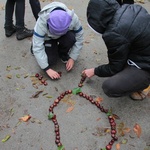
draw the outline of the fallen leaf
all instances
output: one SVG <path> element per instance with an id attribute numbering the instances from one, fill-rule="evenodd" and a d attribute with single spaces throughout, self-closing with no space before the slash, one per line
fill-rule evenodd
<path id="1" fill-rule="evenodd" d="M 9 138 L 10 140 L 10 137 L 12 136 L 8 135 L 3 139 L 2 138 L 2 142 L 6 142 Z"/>
<path id="2" fill-rule="evenodd" d="M 126 144 L 128 141 L 128 139 L 124 139 L 119 143 L 124 144 Z"/>
<path id="3" fill-rule="evenodd" d="M 96 121 L 98 121 L 102 118 L 97 118 Z"/>
<path id="4" fill-rule="evenodd" d="M 76 87 L 78 88 L 74 88 L 72 91 L 73 94 L 75 95 L 81 92 L 82 92 L 80 87 Z"/>
<path id="5" fill-rule="evenodd" d="M 45 97 L 47 98 L 51 98 L 53 97 L 49 95 L 47 96 Z"/>
<path id="6" fill-rule="evenodd" d="M 150 146 L 146 147 L 145 146 L 144 150 L 150 150 Z"/>
<path id="7" fill-rule="evenodd" d="M 127 133 L 128 133 L 132 130 L 129 128 L 124 128 L 123 130 Z"/>
<path id="8" fill-rule="evenodd" d="M 8 79 L 12 79 L 12 74 L 11 76 L 10 74 L 6 76 Z"/>
<path id="9" fill-rule="evenodd" d="M 65 150 L 64 146 L 62 145 L 60 146 L 58 146 L 58 150 Z"/>
<path id="10" fill-rule="evenodd" d="M 26 115 L 20 118 L 18 119 L 21 121 L 26 122 L 32 117 L 30 115 Z"/>
<path id="11" fill-rule="evenodd" d="M 8 71 L 12 70 L 11 69 L 11 66 L 7 66 L 6 69 Z"/>
<path id="12" fill-rule="evenodd" d="M 16 67 L 13 69 L 18 70 L 22 69 L 20 68 L 22 67 Z"/>
<path id="13" fill-rule="evenodd" d="M 55 86 L 55 90 L 58 92 L 57 86 L 56 88 Z"/>
<path id="14" fill-rule="evenodd" d="M 101 103 L 103 100 L 103 98 L 99 97 L 97 97 L 96 100 L 96 102 Z"/>
<path id="15" fill-rule="evenodd" d="M 33 124 L 34 123 L 42 124 L 43 123 L 39 120 L 35 118 L 31 118 L 30 120 Z"/>
<path id="16" fill-rule="evenodd" d="M 115 114 L 112 114 L 112 117 L 115 119 L 119 119 L 121 118 L 117 115 Z"/>
<path id="17" fill-rule="evenodd" d="M 120 144 L 118 142 L 116 145 L 116 150 L 120 150 Z"/>
<path id="18" fill-rule="evenodd" d="M 20 78 L 20 74 L 16 74 L 16 77 L 19 78 Z"/>
<path id="19" fill-rule="evenodd" d="M 39 90 L 41 91 L 38 91 L 34 94 L 33 94 L 31 98 L 38 98 L 40 93 L 44 92 L 42 91 L 44 90 Z"/>
<path id="20" fill-rule="evenodd" d="M 66 111 L 67 113 L 72 111 L 74 108 L 74 106 L 70 106 Z"/>
<path id="21" fill-rule="evenodd" d="M 26 74 L 25 73 L 24 78 L 26 78 L 30 75 L 28 74 Z"/>
<path id="22" fill-rule="evenodd" d="M 41 96 L 44 96 L 48 94 L 49 93 L 45 93 Z"/>
<path id="23" fill-rule="evenodd" d="M 110 133 L 111 131 L 111 130 L 107 128 L 103 131 L 106 133 Z"/>
<path id="24" fill-rule="evenodd" d="M 138 138 L 140 138 L 142 131 L 141 126 L 140 128 L 140 124 L 139 126 L 137 123 L 135 124 L 133 129 Z"/>
<path id="25" fill-rule="evenodd" d="M 125 127 L 125 125 L 122 121 L 121 123 L 119 123 L 117 127 L 118 131 L 118 135 L 120 136 L 124 136 L 126 132 L 127 133 L 130 132 L 130 128 Z"/>

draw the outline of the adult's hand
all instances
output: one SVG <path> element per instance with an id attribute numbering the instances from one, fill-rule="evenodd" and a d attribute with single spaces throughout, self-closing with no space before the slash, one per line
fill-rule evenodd
<path id="1" fill-rule="evenodd" d="M 51 79 L 59 79 L 60 78 L 60 74 L 57 72 L 51 69 L 48 69 L 46 72 Z"/>
<path id="2" fill-rule="evenodd" d="M 74 60 L 71 58 L 67 61 L 66 66 L 66 70 L 69 71 L 73 68 L 74 64 Z"/>
<path id="3" fill-rule="evenodd" d="M 90 68 L 92 69 L 87 69 L 82 72 L 82 74 L 84 74 L 89 78 L 90 78 L 95 75 L 94 72 L 94 68 Z"/>

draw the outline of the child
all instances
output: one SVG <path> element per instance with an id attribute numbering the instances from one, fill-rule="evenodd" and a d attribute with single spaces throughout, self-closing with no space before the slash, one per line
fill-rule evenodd
<path id="1" fill-rule="evenodd" d="M 57 62 L 59 56 L 61 60 L 66 63 L 66 70 L 69 71 L 73 68 L 74 64 L 78 57 L 81 49 L 83 45 L 83 30 L 80 22 L 77 15 L 75 14 L 73 10 L 69 10 L 66 5 L 60 2 L 52 2 L 44 7 L 39 13 L 39 17 L 34 28 L 34 30 L 32 48 L 33 53 L 39 65 L 48 75 L 51 79 L 56 79 L 60 78 L 60 74 L 51 68 L 51 66 Z"/>

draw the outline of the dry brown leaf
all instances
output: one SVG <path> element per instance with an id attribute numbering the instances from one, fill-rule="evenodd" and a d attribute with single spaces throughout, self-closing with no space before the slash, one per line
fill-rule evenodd
<path id="1" fill-rule="evenodd" d="M 124 128 L 123 130 L 127 133 L 128 133 L 132 130 L 129 128 Z"/>
<path id="2" fill-rule="evenodd" d="M 20 118 L 18 119 L 21 121 L 26 122 L 32 117 L 30 115 L 26 115 Z"/>
<path id="3" fill-rule="evenodd" d="M 103 100 L 103 98 L 99 97 L 97 97 L 96 100 L 96 102 L 101 103 Z"/>
<path id="4" fill-rule="evenodd" d="M 31 98 L 38 98 L 40 93 L 44 92 L 43 91 L 43 90 L 39 91 L 38 91 L 34 94 L 33 94 Z"/>
<path id="5" fill-rule="evenodd" d="M 112 114 L 113 118 L 116 119 L 120 119 L 120 117 L 118 115 L 114 114 Z"/>
<path id="6" fill-rule="evenodd" d="M 74 108 L 74 106 L 70 106 L 66 111 L 67 113 L 72 111 Z"/>
<path id="7" fill-rule="evenodd" d="M 97 118 L 96 121 L 98 121 L 102 118 Z"/>
<path id="8" fill-rule="evenodd" d="M 111 131 L 111 130 L 107 128 L 103 131 L 106 133 L 110 133 Z"/>
<path id="9" fill-rule="evenodd" d="M 85 40 L 84 43 L 88 44 L 91 43 L 87 40 Z"/>
<path id="10" fill-rule="evenodd" d="M 140 124 L 139 126 L 137 123 L 135 124 L 133 129 L 138 138 L 140 138 L 142 131 L 141 126 L 140 128 Z"/>
<path id="11" fill-rule="evenodd" d="M 120 143 L 117 143 L 116 146 L 116 150 L 120 150 Z"/>
<path id="12" fill-rule="evenodd" d="M 9 79 L 12 79 L 12 75 L 8 74 L 6 77 Z"/>

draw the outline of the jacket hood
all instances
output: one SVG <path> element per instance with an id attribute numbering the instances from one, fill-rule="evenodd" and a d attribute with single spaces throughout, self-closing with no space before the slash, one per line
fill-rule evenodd
<path id="1" fill-rule="evenodd" d="M 106 28 L 109 23 L 109 22 L 113 17 L 115 13 L 120 7 L 119 3 L 115 0 L 90 0 L 88 4 L 87 11 L 87 20 L 90 26 L 97 32 L 102 34 L 104 33 Z"/>

